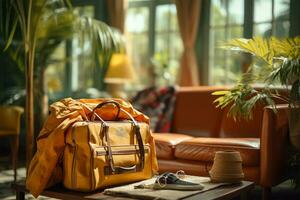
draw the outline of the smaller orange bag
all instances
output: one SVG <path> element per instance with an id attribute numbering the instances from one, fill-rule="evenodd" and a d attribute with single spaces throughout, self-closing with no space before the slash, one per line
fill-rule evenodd
<path id="1" fill-rule="evenodd" d="M 94 108 L 89 121 L 82 121 L 74 123 L 66 135 L 66 146 L 64 152 L 63 168 L 64 172 L 63 182 L 65 187 L 73 190 L 84 191 L 92 191 L 110 186 L 128 183 L 150 178 L 152 177 L 157 167 L 157 161 L 155 155 L 153 142 L 149 141 L 152 139 L 148 123 L 141 122 L 137 122 L 126 110 L 122 109 L 117 101 L 109 100 L 111 101 L 105 101 L 99 104 Z M 96 113 L 108 106 L 112 104 L 118 108 L 118 112 L 114 121 L 105 121 Z M 127 115 L 130 120 L 119 120 L 119 116 L 123 116 Z"/>

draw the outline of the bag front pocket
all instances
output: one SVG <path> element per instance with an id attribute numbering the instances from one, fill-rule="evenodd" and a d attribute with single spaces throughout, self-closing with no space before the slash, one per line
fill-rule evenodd
<path id="1" fill-rule="evenodd" d="M 96 189 L 100 188 L 104 183 L 106 179 L 109 179 L 109 176 L 116 176 L 124 174 L 134 173 L 144 170 L 140 168 L 140 164 L 139 153 L 138 145 L 125 145 L 121 146 L 111 146 L 114 166 L 115 171 L 113 173 L 111 167 L 108 163 L 108 152 L 105 147 L 100 147 L 94 148 L 93 170 L 93 188 Z M 144 145 L 145 155 L 149 156 L 150 150 L 149 145 Z"/>

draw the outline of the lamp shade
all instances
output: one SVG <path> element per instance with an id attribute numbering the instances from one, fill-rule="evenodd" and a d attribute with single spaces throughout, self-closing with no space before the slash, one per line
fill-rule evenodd
<path id="1" fill-rule="evenodd" d="M 105 76 L 105 77 L 104 81 L 107 83 L 123 83 L 127 82 L 132 81 L 135 79 L 135 73 L 133 68 L 129 61 L 129 60 L 126 54 L 114 53 L 116 54 L 113 54 L 111 59 L 110 62 L 109 67 Z"/>

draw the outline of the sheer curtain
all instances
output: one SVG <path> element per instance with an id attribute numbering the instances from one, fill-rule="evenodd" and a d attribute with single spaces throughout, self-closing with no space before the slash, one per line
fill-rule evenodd
<path id="1" fill-rule="evenodd" d="M 184 48 L 183 53 L 181 59 L 181 65 L 179 73 L 178 82 L 180 86 L 193 86 L 199 84 L 199 77 L 196 57 L 194 48 L 195 44 L 198 27 L 200 12 L 201 0 L 175 0 L 176 7 L 177 9 L 177 13 L 179 28 Z"/>

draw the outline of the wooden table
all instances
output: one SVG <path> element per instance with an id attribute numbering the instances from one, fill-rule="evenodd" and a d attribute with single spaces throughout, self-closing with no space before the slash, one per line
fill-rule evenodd
<path id="1" fill-rule="evenodd" d="M 234 185 L 223 186 L 207 191 L 185 198 L 185 200 L 197 200 L 201 199 L 210 200 L 222 200 L 231 199 L 239 196 L 243 199 L 247 199 L 249 193 L 254 187 L 254 182 L 242 181 L 240 184 Z M 125 200 L 132 200 L 132 198 L 120 197 L 111 196 L 105 195 L 100 191 L 91 193 L 86 193 L 71 191 L 66 189 L 61 185 L 56 186 L 45 190 L 41 195 L 43 196 L 60 199 L 69 200 L 96 200 L 94 199 L 103 200 Z M 17 184 L 12 184 L 12 188 L 16 190 L 16 200 L 25 200 L 25 193 L 28 192 L 25 187 L 24 183 L 15 183 Z"/>

